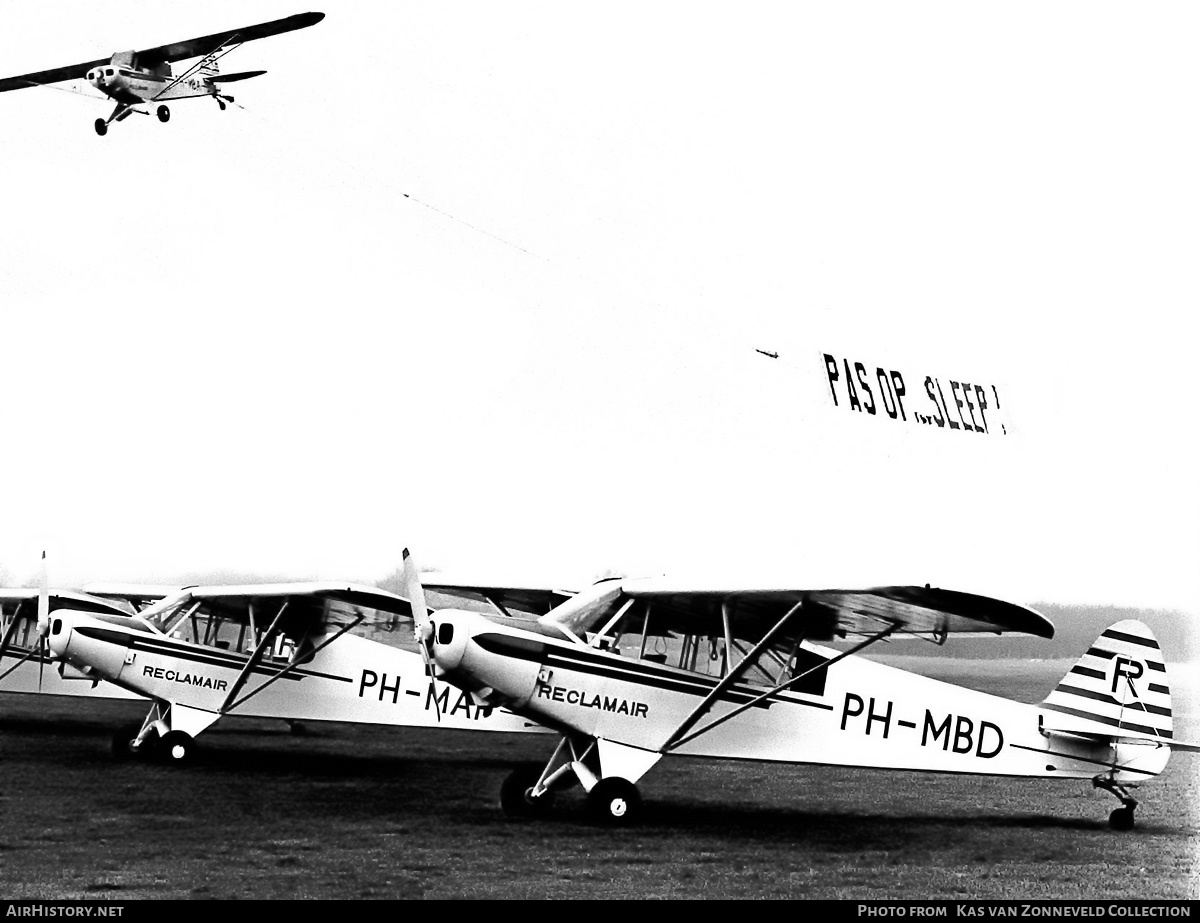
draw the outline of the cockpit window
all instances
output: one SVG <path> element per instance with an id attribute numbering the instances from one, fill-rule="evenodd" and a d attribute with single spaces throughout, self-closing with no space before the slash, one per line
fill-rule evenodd
<path id="1" fill-rule="evenodd" d="M 113 76 L 115 71 L 111 68 L 107 68 L 105 71 L 105 75 L 108 76 Z"/>

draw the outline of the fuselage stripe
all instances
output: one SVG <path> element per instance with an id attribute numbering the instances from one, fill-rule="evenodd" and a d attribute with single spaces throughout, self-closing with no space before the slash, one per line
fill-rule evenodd
<path id="1" fill-rule="evenodd" d="M 163 640 L 153 641 L 137 637 L 131 639 L 130 648 L 152 654 L 174 657 L 187 661 L 213 666 L 239 670 L 247 664 L 248 656 L 241 658 L 234 655 L 223 655 L 197 651 L 187 647 L 179 647 Z M 281 679 L 297 681 L 309 676 L 350 683 L 354 681 L 349 677 L 296 668 L 283 675 Z M 280 663 L 274 668 L 260 664 L 253 669 L 251 673 L 274 676 L 286 665 Z"/>
<path id="2" fill-rule="evenodd" d="M 518 643 L 503 635 L 481 634 L 474 639 L 484 650 L 500 655 L 552 667 L 576 671 L 583 674 L 700 696 L 708 695 L 717 684 L 719 679 L 697 675 L 666 672 L 658 665 L 608 656 L 592 650 L 577 650 L 551 643 L 529 643 L 517 638 Z M 764 690 L 739 684 L 722 692 L 720 699 L 738 704 L 746 703 L 762 694 Z M 754 704 L 755 708 L 768 708 L 775 702 L 800 703 L 830 710 L 833 706 L 806 700 L 780 691 Z"/>

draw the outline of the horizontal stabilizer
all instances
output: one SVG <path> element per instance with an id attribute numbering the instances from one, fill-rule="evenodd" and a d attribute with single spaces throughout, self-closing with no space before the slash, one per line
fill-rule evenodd
<path id="1" fill-rule="evenodd" d="M 251 71 L 228 74 L 214 74 L 209 79 L 215 83 L 227 83 L 246 79 L 258 76 L 266 73 L 265 69 L 264 70 Z"/>

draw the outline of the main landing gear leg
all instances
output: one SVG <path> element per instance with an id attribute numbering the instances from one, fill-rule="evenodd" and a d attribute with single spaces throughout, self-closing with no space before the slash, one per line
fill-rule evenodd
<path id="1" fill-rule="evenodd" d="M 94 123 L 94 127 L 96 132 L 99 136 L 103 136 L 107 134 L 109 124 L 114 121 L 121 121 L 133 111 L 130 106 L 123 103 L 118 103 L 108 118 L 106 119 L 97 118 Z"/>
<path id="2" fill-rule="evenodd" d="M 1109 822 L 1112 829 L 1124 831 L 1132 829 L 1134 825 L 1134 812 L 1138 802 L 1132 796 L 1125 787 L 1117 783 L 1110 776 L 1098 776 L 1093 779 L 1093 786 L 1108 791 L 1121 801 L 1122 807 L 1115 809 L 1110 813 Z"/>
<path id="3" fill-rule="evenodd" d="M 145 759 L 151 758 L 155 755 L 159 741 L 159 734 L 157 728 L 151 727 L 143 734 L 144 724 L 131 724 L 118 729 L 114 734 L 112 740 L 112 752 L 115 759 L 119 761 L 125 761 L 137 758 Z"/>

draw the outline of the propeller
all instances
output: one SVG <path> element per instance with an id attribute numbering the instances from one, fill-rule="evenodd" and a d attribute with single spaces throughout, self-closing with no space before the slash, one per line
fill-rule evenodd
<path id="1" fill-rule="evenodd" d="M 44 667 L 49 654 L 48 643 L 48 636 L 50 624 L 49 615 L 49 601 L 46 553 L 43 549 L 42 556 L 38 599 L 37 622 L 39 661 L 38 688 L 41 692 Z"/>
<path id="2" fill-rule="evenodd" d="M 420 648 L 434 703 L 435 714 L 439 723 L 441 715 L 437 702 L 437 690 L 435 676 L 435 666 L 432 653 L 432 639 L 434 627 L 427 606 L 417 563 L 407 547 L 403 551 L 403 579 L 405 594 L 409 601 L 414 616 L 414 638 Z"/>

